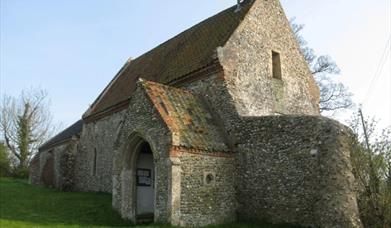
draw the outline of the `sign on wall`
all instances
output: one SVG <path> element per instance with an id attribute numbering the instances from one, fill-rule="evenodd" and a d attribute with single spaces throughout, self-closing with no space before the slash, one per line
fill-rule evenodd
<path id="1" fill-rule="evenodd" d="M 151 186 L 151 170 L 149 169 L 137 169 L 137 174 L 136 172 L 137 178 L 137 186 Z"/>

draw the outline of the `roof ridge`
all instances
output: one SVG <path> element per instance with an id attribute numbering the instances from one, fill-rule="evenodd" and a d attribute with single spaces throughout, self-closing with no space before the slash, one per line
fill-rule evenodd
<path id="1" fill-rule="evenodd" d="M 83 118 L 87 118 L 98 114 L 124 101 L 129 99 L 135 88 L 137 79 L 141 77 L 151 81 L 155 81 L 164 84 L 174 81 L 190 73 L 207 65 L 216 60 L 215 54 L 217 47 L 223 47 L 241 23 L 255 1 L 256 0 L 246 0 L 241 3 L 241 11 L 235 12 L 237 6 L 235 5 L 224 10 L 198 23 L 136 58 L 132 60 L 118 77 L 97 100 Z M 115 113 L 124 109 L 116 109 Z"/>
<path id="2" fill-rule="evenodd" d="M 91 111 L 96 104 L 103 98 L 105 94 L 115 82 L 126 69 L 128 67 L 129 67 L 131 61 L 133 61 L 131 57 L 129 57 L 125 63 L 115 75 L 110 81 L 107 85 L 94 101 L 85 112 L 82 116 L 88 116 L 90 111 Z"/>
<path id="3" fill-rule="evenodd" d="M 51 138 L 39 147 L 39 150 L 45 150 L 50 148 L 54 145 L 58 143 L 66 140 L 71 138 L 75 135 L 81 132 L 84 120 L 80 119 Z"/>
<path id="4" fill-rule="evenodd" d="M 148 86 L 152 85 L 155 86 L 159 86 L 168 89 L 170 89 L 186 93 L 190 94 L 194 96 L 197 96 L 192 91 L 181 88 L 176 87 L 171 85 L 168 85 L 156 82 L 151 81 L 141 78 L 137 81 L 146 89 L 148 89 Z"/>
<path id="5" fill-rule="evenodd" d="M 132 58 L 132 62 L 136 61 L 138 59 L 143 56 L 160 47 L 161 46 L 163 46 L 176 38 L 177 38 L 195 28 L 208 21 L 209 20 L 219 16 L 220 15 L 227 11 L 234 9 L 233 12 L 235 12 L 237 5 L 236 3 L 235 5 L 234 5 L 219 12 L 210 17 L 207 18 L 188 28 L 184 30 L 178 34 L 174 36 L 152 48 L 146 52 L 137 57 L 133 59 Z M 252 2 L 252 3 L 256 1 L 254 0 L 245 0 L 239 4 L 244 5 L 249 3 Z"/>

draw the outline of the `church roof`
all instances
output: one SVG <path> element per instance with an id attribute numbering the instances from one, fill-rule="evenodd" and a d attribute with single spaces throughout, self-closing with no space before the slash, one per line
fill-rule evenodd
<path id="1" fill-rule="evenodd" d="M 83 122 L 83 120 L 79 120 L 73 124 L 69 127 L 64 130 L 52 138 L 42 145 L 39 149 L 40 151 L 50 149 L 50 148 L 63 142 L 70 139 L 75 135 L 79 134 L 82 130 Z"/>
<path id="2" fill-rule="evenodd" d="M 142 78 L 161 83 L 168 84 L 188 74 L 199 70 L 216 62 L 217 57 L 215 52 L 217 47 L 224 45 L 241 22 L 253 3 L 253 0 L 245 0 L 242 4 L 240 11 L 235 12 L 236 6 L 227 9 L 205 20 L 165 42 L 150 51 L 127 63 L 114 79 L 96 100 L 90 109 L 86 112 L 85 117 L 106 111 L 116 105 L 120 104 L 129 99 L 136 86 L 137 78 Z"/>
<path id="3" fill-rule="evenodd" d="M 226 152 L 228 149 L 220 132 L 215 120 L 201 99 L 189 91 L 153 82 L 143 80 L 141 83 L 151 101 L 173 134 L 173 145 L 182 147 L 218 152 Z"/>

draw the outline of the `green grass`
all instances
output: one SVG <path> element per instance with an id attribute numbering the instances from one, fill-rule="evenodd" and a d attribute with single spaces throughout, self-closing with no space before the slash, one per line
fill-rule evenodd
<path id="1" fill-rule="evenodd" d="M 130 222 L 122 220 L 117 212 L 113 211 L 111 207 L 111 195 L 102 193 L 90 193 L 62 192 L 54 189 L 50 189 L 29 185 L 25 180 L 17 180 L 4 178 L 0 178 L 0 228 L 27 227 L 64 227 L 68 228 L 75 227 L 128 227 L 133 225 Z M 275 228 L 286 228 L 291 226 L 258 224 L 231 224 L 229 225 L 209 226 L 209 228 L 248 228 L 252 227 Z M 142 226 L 151 228 L 164 227 L 171 227 L 166 225 L 153 225 L 149 226 Z"/>
<path id="2" fill-rule="evenodd" d="M 0 227 L 93 227 L 127 226 L 131 223 L 123 221 L 117 213 L 111 209 L 111 195 L 99 193 L 75 193 L 63 192 L 52 189 L 48 189 L 29 185 L 26 181 L 1 178 L 0 181 Z"/>

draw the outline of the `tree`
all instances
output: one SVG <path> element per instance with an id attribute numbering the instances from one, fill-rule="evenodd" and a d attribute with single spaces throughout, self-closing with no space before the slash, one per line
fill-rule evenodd
<path id="1" fill-rule="evenodd" d="M 345 86 L 341 83 L 335 82 L 331 77 L 331 75 L 336 75 L 340 74 L 340 70 L 335 62 L 330 56 L 325 55 L 317 56 L 312 48 L 308 47 L 308 44 L 301 34 L 302 30 L 304 29 L 304 25 L 295 23 L 295 18 L 290 20 L 291 26 L 299 44 L 305 59 L 309 65 L 312 72 L 320 88 L 320 109 L 322 112 L 326 112 L 330 111 L 333 112 L 337 110 L 349 108 L 354 104 L 351 99 L 352 95 Z"/>
<path id="2" fill-rule="evenodd" d="M 367 148 L 361 121 L 361 119 L 356 113 L 350 121 L 350 126 L 357 136 L 358 141 L 353 146 L 353 150 L 351 155 L 353 168 L 353 172 L 356 178 L 358 185 L 358 202 L 361 218 L 366 227 L 391 227 L 391 127 L 383 129 L 379 135 L 376 120 L 367 118 L 363 121 L 367 129 L 367 133 L 369 141 L 369 144 Z"/>
<path id="3" fill-rule="evenodd" d="M 33 155 L 38 151 L 38 147 L 54 132 L 54 128 L 52 125 L 52 117 L 49 111 L 49 103 L 47 99 L 47 92 L 40 89 L 31 89 L 27 90 L 23 90 L 20 96 L 17 98 L 6 95 L 4 95 L 0 106 L 0 129 L 5 141 L 5 145 L 10 152 L 17 160 L 16 169 L 17 172 L 27 172 L 29 162 Z"/>
<path id="4" fill-rule="evenodd" d="M 6 147 L 3 142 L 0 141 L 0 177 L 5 176 L 10 176 L 11 172 L 11 164 L 8 152 Z"/>

